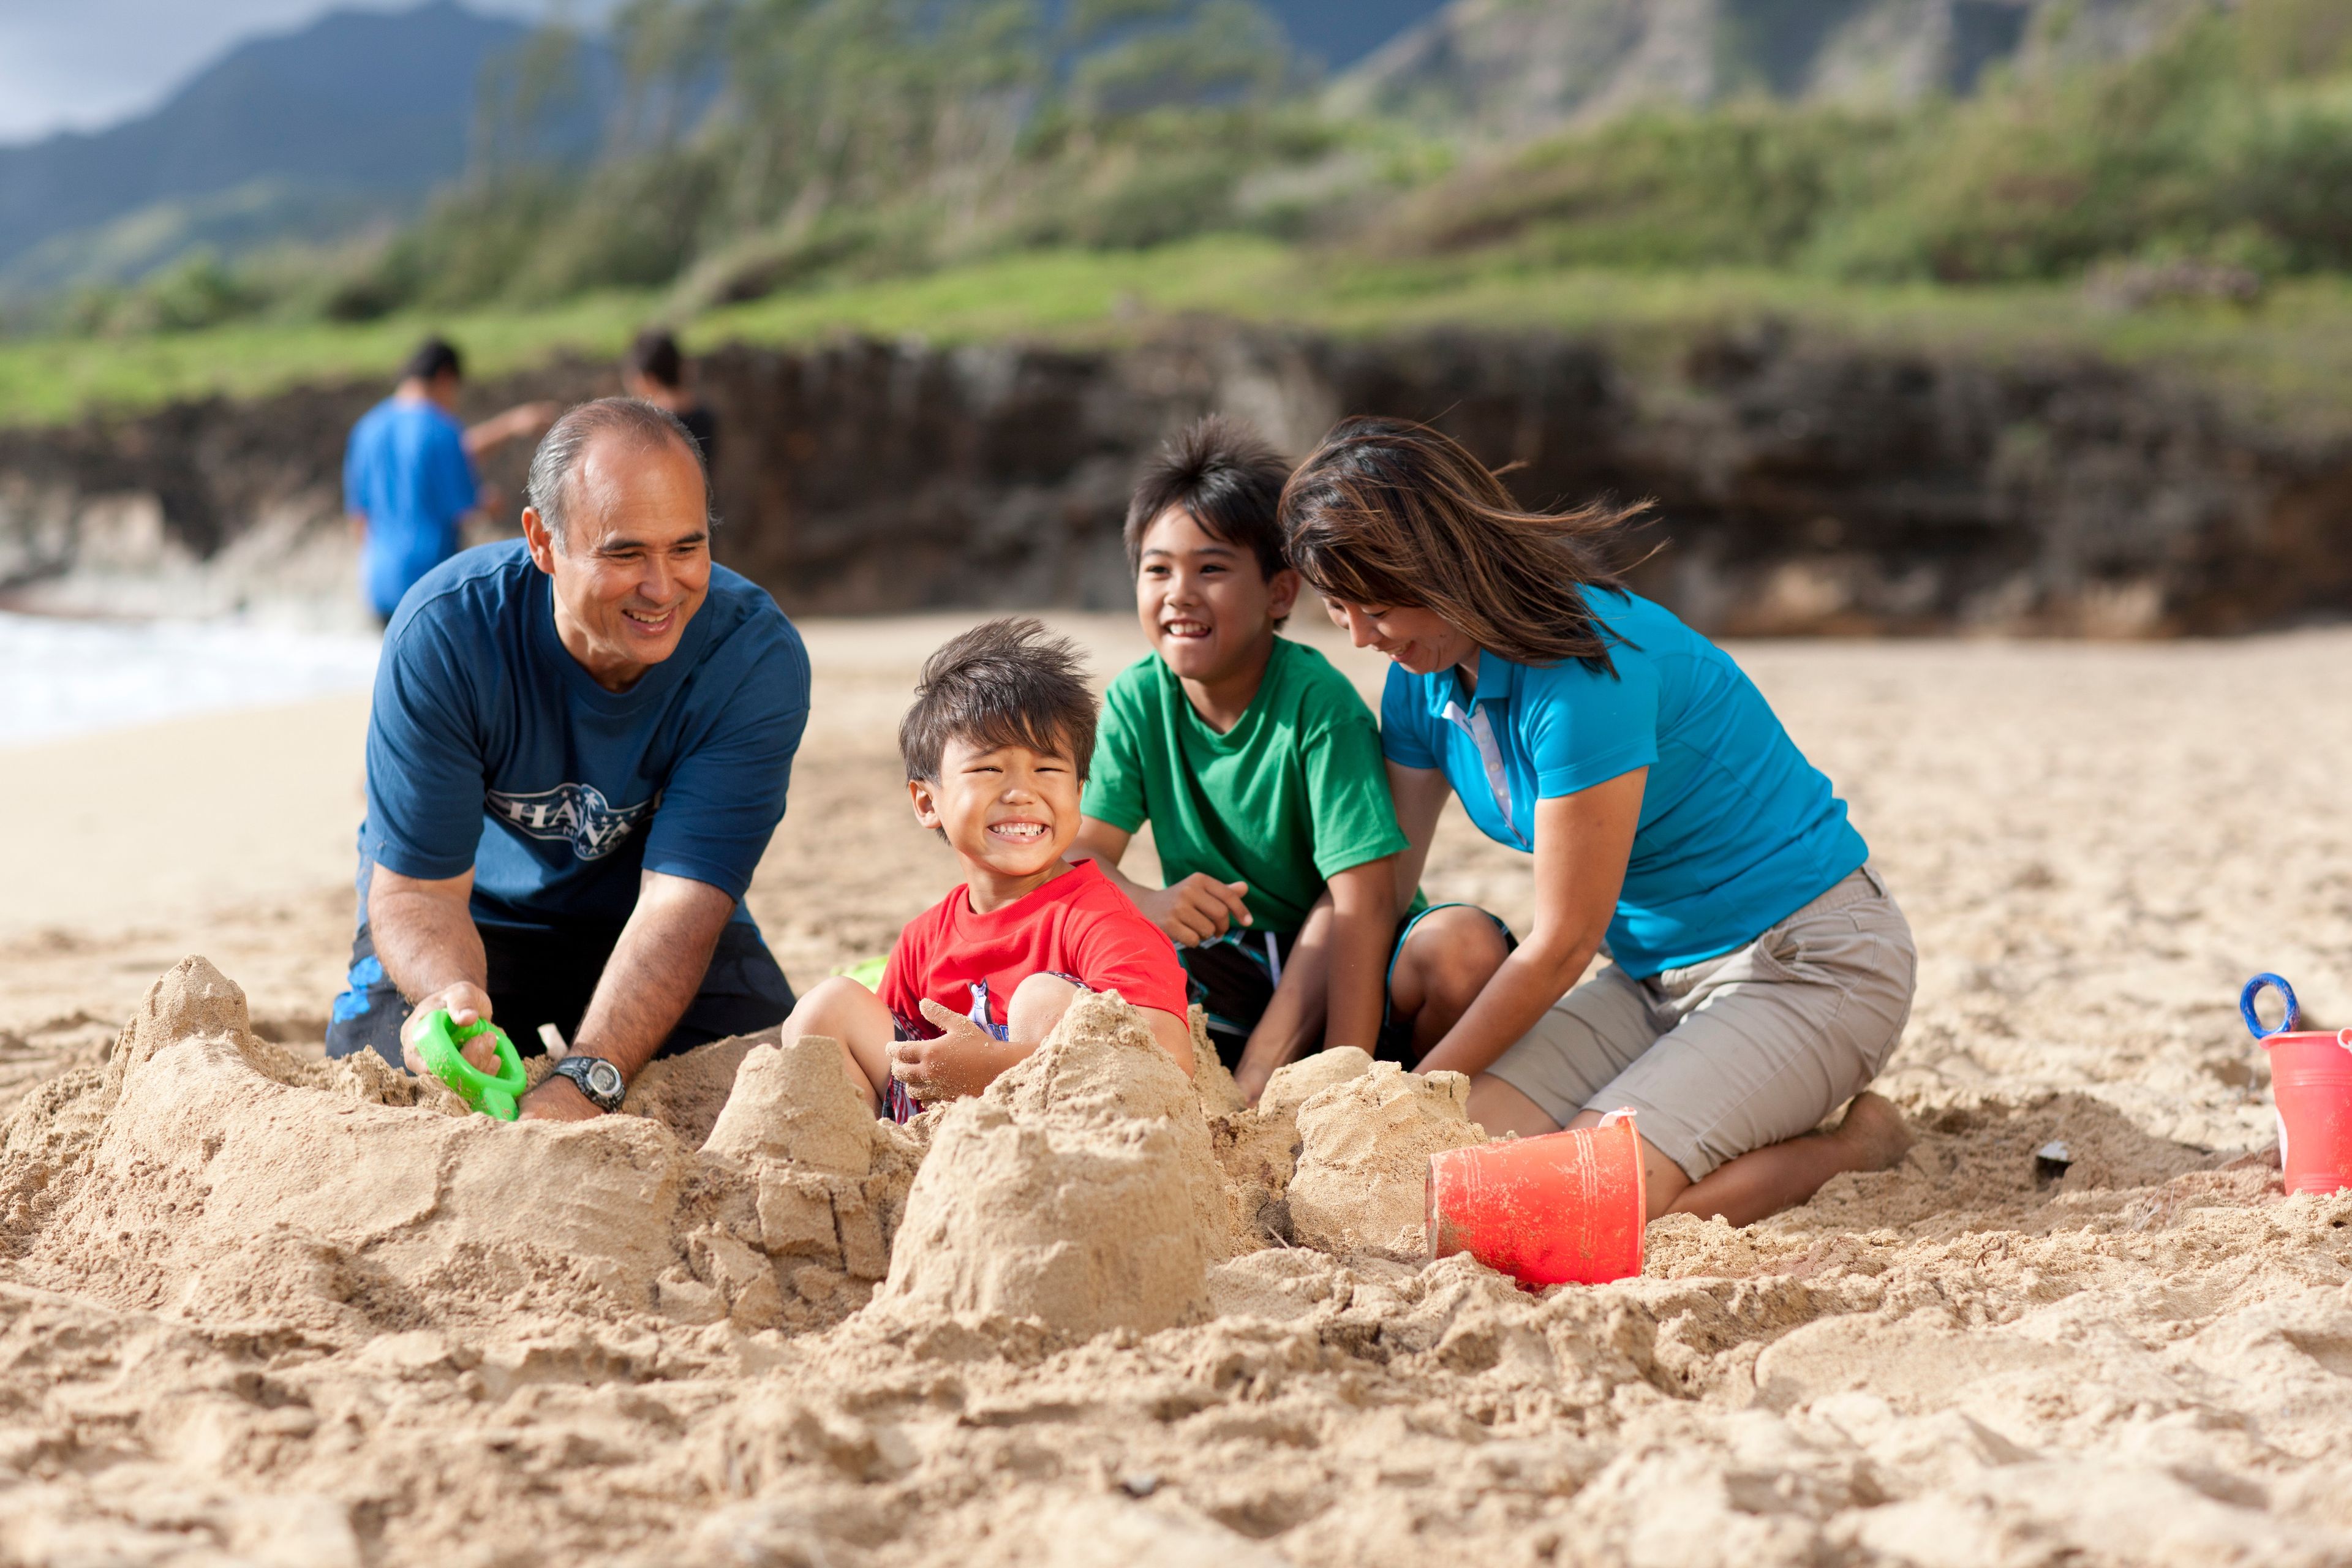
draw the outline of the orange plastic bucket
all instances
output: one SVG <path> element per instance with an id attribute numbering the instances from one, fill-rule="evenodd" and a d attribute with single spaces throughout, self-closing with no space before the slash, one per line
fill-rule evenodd
<path id="1" fill-rule="evenodd" d="M 1646 1199 L 1642 1147 L 1632 1110 L 1618 1110 L 1594 1127 L 1446 1151 L 1431 1156 L 1426 1194 L 1427 1233 L 1433 1259 L 1464 1252 L 1532 1289 L 1564 1283 L 1600 1283 L 1640 1275 L 1643 1267 Z"/>
<path id="2" fill-rule="evenodd" d="M 2242 1014 L 2269 1056 L 2284 1184 L 2287 1192 L 2327 1194 L 2352 1188 L 2352 1028 L 2337 1032 L 2295 1031 L 2298 1011 L 2291 987 L 2276 975 L 2263 974 L 2251 980 L 2241 996 Z M 2286 1001 L 2286 1014 L 2279 1029 L 2266 1032 L 2253 1011 L 2254 997 L 2266 986 L 2279 990 Z"/>

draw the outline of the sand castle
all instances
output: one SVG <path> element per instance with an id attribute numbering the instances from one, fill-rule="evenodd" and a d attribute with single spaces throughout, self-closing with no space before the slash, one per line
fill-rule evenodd
<path id="1" fill-rule="evenodd" d="M 337 1340 L 493 1321 L 522 1302 L 555 1317 L 730 1324 L 744 1331 L 829 1326 L 868 1302 L 876 1321 L 1022 1321 L 1059 1339 L 1195 1323 L 1209 1315 L 1208 1271 L 1240 1251 L 1285 1240 L 1237 1224 L 1243 1193 L 1217 1160 L 1208 1109 L 1268 1161 L 1267 1184 L 1288 1187 L 1294 1140 L 1307 1133 L 1307 1188 L 1320 1194 L 1307 1237 L 1349 1251 L 1360 1230 L 1400 1256 L 1415 1245 L 1387 1215 L 1398 1204 L 1381 1187 L 1370 1219 L 1352 1228 L 1340 1216 L 1377 1137 L 1395 1142 L 1402 1080 L 1391 1065 L 1366 1075 L 1388 1095 L 1314 1095 L 1301 1116 L 1286 1098 L 1328 1065 L 1289 1068 L 1267 1116 L 1234 1108 L 1231 1083 L 1206 1051 L 1197 1089 L 1117 997 L 1082 997 L 1045 1045 L 978 1099 L 944 1107 L 909 1130 L 872 1117 L 827 1039 L 724 1041 L 647 1071 L 624 1115 L 582 1125 L 500 1125 L 369 1056 L 307 1062 L 251 1032 L 241 992 L 206 961 L 192 957 L 157 982 L 105 1068 L 64 1078 L 10 1121 L 0 1158 L 11 1247 L 32 1275 L 126 1308 L 286 1320 Z M 1440 1088 L 1458 1142 L 1460 1093 Z"/>

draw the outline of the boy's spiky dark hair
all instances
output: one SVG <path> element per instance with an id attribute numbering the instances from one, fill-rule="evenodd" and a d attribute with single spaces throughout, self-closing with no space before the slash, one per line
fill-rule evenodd
<path id="1" fill-rule="evenodd" d="M 1155 521 L 1172 507 L 1188 511 L 1204 530 L 1223 542 L 1252 552 L 1267 579 L 1288 565 L 1278 505 L 1291 466 L 1248 425 L 1225 416 L 1213 414 L 1196 421 L 1164 442 L 1138 479 L 1125 521 L 1124 541 L 1131 574 L 1139 568 L 1144 538 Z"/>
<path id="2" fill-rule="evenodd" d="M 988 621 L 950 640 L 926 660 L 912 704 L 902 720 L 898 737 L 908 780 L 937 781 L 945 745 L 953 739 L 985 749 L 1015 744 L 1068 756 L 1081 780 L 1087 775 L 1097 731 L 1097 701 L 1086 679 L 1082 655 L 1070 640 L 1054 636 L 1035 618 L 1015 617 Z"/>

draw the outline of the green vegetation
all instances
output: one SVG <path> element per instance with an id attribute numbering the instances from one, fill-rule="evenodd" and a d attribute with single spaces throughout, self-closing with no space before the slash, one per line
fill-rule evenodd
<path id="1" fill-rule="evenodd" d="M 473 368 L 487 374 L 521 368 L 567 350 L 611 358 L 640 325 L 652 300 L 645 295 L 605 294 L 537 311 L 490 310 L 459 314 L 393 316 L 364 323 L 238 321 L 190 331 L 120 336 L 50 333 L 0 339 L 0 424 L 57 423 L 89 412 L 133 412 L 173 399 L 215 395 L 256 396 L 309 381 L 386 377 L 426 330 L 444 331 L 464 345 Z"/>
<path id="2" fill-rule="evenodd" d="M 801 342 L 844 331 L 956 341 L 1022 334 L 1100 342 L 1189 310 L 1362 332 L 1448 321 L 1606 333 L 1666 353 L 1696 330 L 1774 317 L 1857 337 L 1993 354 L 2081 352 L 2179 367 L 2288 416 L 2352 405 L 2352 10 L 2340 0 L 2251 0 L 2197 16 L 2126 64 L 1991 80 L 1972 99 L 1875 111 L 1754 99 L 1701 113 L 1647 112 L 1500 152 L 1391 123 L 1331 119 L 1250 0 L 629 0 L 614 23 L 633 83 L 603 163 L 571 174 L 496 157 L 401 234 L 329 253 L 286 253 L 233 266 L 198 256 L 135 288 L 81 296 L 0 342 L 0 420 L 44 420 L 215 390 L 247 394 L 320 376 L 383 374 L 421 331 L 448 331 L 489 372 L 563 350 L 607 355 L 644 320 L 670 321 L 695 341 Z M 533 107 L 562 90 L 567 38 L 553 31 L 513 71 L 488 120 L 491 147 L 527 145 Z"/>
<path id="3" fill-rule="evenodd" d="M 1393 255 L 1507 248 L 1528 261 L 1636 267 L 1765 266 L 1846 279 L 1986 282 L 2069 278 L 2102 262 L 2196 260 L 2273 275 L 2352 269 L 2352 10 L 2338 0 L 2249 0 L 2240 11 L 2197 16 L 2152 50 L 2126 64 L 2028 81 L 1998 82 L 1967 102 L 1930 101 L 1901 114 L 1753 101 L 1704 115 L 1645 114 L 1545 141 L 1412 194 L 1376 222 L 1372 243 Z"/>
<path id="4" fill-rule="evenodd" d="M 1763 268 L 1660 270 L 1537 266 L 1500 254 L 1349 262 L 1266 239 L 1225 237 L 1139 251 L 1038 250 L 933 270 L 916 277 L 816 285 L 703 312 L 682 322 L 689 348 L 736 341 L 794 346 L 850 333 L 949 343 L 1028 338 L 1083 346 L 1129 342 L 1190 312 L 1365 335 L 1451 325 L 1590 335 L 1610 341 L 1636 363 L 1671 359 L 1698 333 L 1777 322 L 1885 347 L 1953 352 L 1992 362 L 2078 353 L 2175 371 L 2227 394 L 2251 415 L 2284 423 L 2336 420 L 2352 411 L 2352 281 L 2330 276 L 2281 282 L 2254 308 L 2189 300 L 2139 313 L 2088 311 L 2072 283 L 1963 286 L 1924 281 L 1860 284 Z M 381 378 L 425 329 L 448 331 L 487 374 L 526 366 L 562 353 L 611 357 L 657 301 L 652 293 L 607 292 L 552 309 L 395 315 L 363 323 L 234 324 L 123 339 L 47 336 L 0 342 L 0 424 L 57 422 L 90 410 L 134 411 L 179 396 L 261 395 L 306 381 Z"/>

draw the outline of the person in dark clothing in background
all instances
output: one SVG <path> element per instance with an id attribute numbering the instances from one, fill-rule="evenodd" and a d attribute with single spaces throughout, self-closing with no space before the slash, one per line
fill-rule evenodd
<path id="1" fill-rule="evenodd" d="M 380 625 L 387 623 L 410 587 L 460 548 L 463 518 L 498 504 L 479 485 L 474 459 L 514 438 L 535 437 L 549 426 L 559 410 L 550 402 L 520 405 L 471 426 L 461 426 L 454 416 L 464 374 L 457 348 L 436 336 L 425 339 L 405 362 L 394 394 L 363 415 L 349 437 L 344 467 L 345 508 L 362 542 L 361 572 L 362 593 Z"/>
<path id="2" fill-rule="evenodd" d="M 701 405 L 690 384 L 689 367 L 673 334 L 666 329 L 646 328 L 633 341 L 625 360 L 623 379 L 628 395 L 664 409 L 677 417 L 699 446 L 707 471 L 715 467 L 717 426 L 712 414 Z"/>

